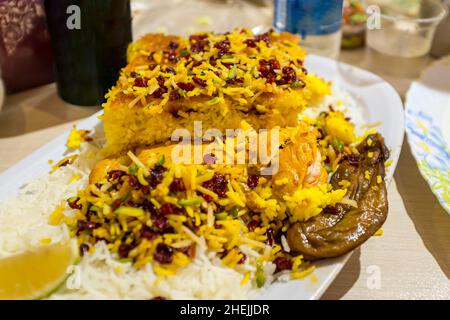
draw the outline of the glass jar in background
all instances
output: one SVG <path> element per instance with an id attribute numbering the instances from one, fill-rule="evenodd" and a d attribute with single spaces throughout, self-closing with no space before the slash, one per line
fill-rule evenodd
<path id="1" fill-rule="evenodd" d="M 51 36 L 54 56 L 57 86 L 60 97 L 67 102 L 77 105 L 90 106 L 101 104 L 104 100 L 104 96 L 110 87 L 116 82 L 120 70 L 126 63 L 126 51 L 128 44 L 132 41 L 130 0 L 110 0 L 106 1 L 78 0 L 45 0 L 48 28 Z"/>
<path id="2" fill-rule="evenodd" d="M 366 37 L 366 43 L 372 49 L 386 55 L 405 58 L 415 58 L 424 56 L 429 53 L 435 32 L 437 26 L 447 14 L 447 9 L 440 0 L 392 0 L 388 1 L 382 0 L 364 0 L 365 6 L 377 9 L 373 13 L 374 21 L 379 19 L 379 26 L 371 27 L 368 26 Z M 446 35 L 448 38 L 448 31 Z"/>
<path id="3" fill-rule="evenodd" d="M 208 32 L 212 31 L 218 33 L 228 32 L 237 27 L 243 27 L 252 29 L 256 32 L 263 32 L 272 27 L 272 17 L 273 11 L 272 4 L 272 0 L 254 0 L 248 1 L 236 0 L 133 0 L 131 6 L 139 10 L 133 17 L 133 32 L 135 39 L 147 33 L 160 33 L 184 36 L 199 32 Z"/>
<path id="4" fill-rule="evenodd" d="M 341 47 L 344 49 L 353 49 L 358 48 L 364 46 L 365 42 L 366 22 L 367 19 L 364 6 L 362 4 L 359 0 L 344 0 L 343 3 L 342 33 L 342 40 Z"/>
<path id="5" fill-rule="evenodd" d="M 442 2 L 446 7 L 447 11 L 447 15 L 440 23 L 437 27 L 432 45 L 431 51 L 431 55 L 435 57 L 440 57 L 446 55 L 450 53 L 450 38 L 449 34 L 450 30 L 450 0 L 442 0 Z"/>
<path id="6" fill-rule="evenodd" d="M 337 58 L 340 50 L 341 38 L 342 0 L 328 0 L 324 1 L 310 0 L 274 0 L 274 26 L 277 31 L 285 31 L 300 34 L 302 39 L 302 43 L 307 49 L 309 53 L 313 53 L 333 58 Z"/>

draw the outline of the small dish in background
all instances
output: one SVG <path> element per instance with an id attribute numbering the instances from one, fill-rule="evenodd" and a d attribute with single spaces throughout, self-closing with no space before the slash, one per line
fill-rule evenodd
<path id="1" fill-rule="evenodd" d="M 365 41 L 366 21 L 366 16 L 365 9 L 361 1 L 357 0 L 344 0 L 343 5 L 342 28 L 342 38 L 341 47 L 344 49 L 349 49 L 358 48 L 364 45 Z"/>
<path id="2" fill-rule="evenodd" d="M 446 15 L 448 10 L 441 1 L 437 0 L 366 0 L 365 5 L 371 9 L 372 15 L 369 19 L 372 25 L 368 27 L 366 38 L 367 45 L 373 49 L 381 53 L 393 56 L 398 56 L 406 58 L 420 57 L 426 55 L 430 50 L 433 38 L 436 28 L 439 23 Z M 375 23 L 379 19 L 380 24 Z"/>
<path id="3" fill-rule="evenodd" d="M 450 128 L 448 125 L 450 122 L 450 55 L 431 64 L 422 74 L 419 80 L 413 82 L 406 96 L 405 111 L 405 127 L 411 151 L 417 163 L 420 172 L 445 210 L 450 214 Z"/>

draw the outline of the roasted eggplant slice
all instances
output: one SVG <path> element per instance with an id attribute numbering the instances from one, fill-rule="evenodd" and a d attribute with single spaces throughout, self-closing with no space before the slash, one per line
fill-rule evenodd
<path id="1" fill-rule="evenodd" d="M 331 183 L 334 189 L 342 188 L 343 183 L 348 185 L 346 197 L 350 200 L 348 204 L 339 204 L 334 207 L 327 207 L 321 214 L 306 221 L 293 224 L 287 231 L 287 241 L 292 251 L 301 254 L 307 259 L 311 260 L 339 256 L 348 252 L 360 245 L 373 235 L 382 225 L 386 219 L 388 211 L 387 191 L 384 180 L 385 172 L 384 162 L 389 157 L 389 153 L 380 134 L 374 134 L 369 136 L 358 146 L 359 156 L 346 159 L 341 163 L 331 179 Z"/>

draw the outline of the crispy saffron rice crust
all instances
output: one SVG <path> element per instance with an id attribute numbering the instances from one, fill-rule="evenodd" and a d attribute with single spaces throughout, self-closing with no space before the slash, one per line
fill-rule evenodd
<path id="1" fill-rule="evenodd" d="M 151 145 L 169 140 L 173 131 L 178 128 L 184 128 L 193 133 L 193 120 L 202 121 L 203 129 L 216 128 L 220 130 L 239 128 L 242 120 L 247 121 L 254 129 L 293 126 L 298 123 L 298 113 L 308 106 L 317 102 L 330 91 L 329 85 L 319 78 L 307 72 L 303 65 L 305 52 L 298 44 L 298 39 L 291 34 L 270 32 L 260 35 L 253 35 L 250 30 L 239 29 L 227 34 L 202 33 L 185 38 L 152 34 L 143 37 L 129 46 L 128 53 L 129 64 L 123 69 L 116 85 L 107 93 L 103 119 L 108 151 L 113 153 L 140 145 Z"/>

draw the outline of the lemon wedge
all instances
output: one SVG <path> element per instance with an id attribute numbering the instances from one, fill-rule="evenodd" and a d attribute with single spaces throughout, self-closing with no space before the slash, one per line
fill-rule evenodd
<path id="1" fill-rule="evenodd" d="M 48 296 L 62 285 L 69 275 L 67 271 L 69 267 L 77 262 L 78 258 L 78 249 L 76 240 L 72 240 L 40 247 L 32 251 L 0 259 L 0 299 L 36 299 Z"/>

